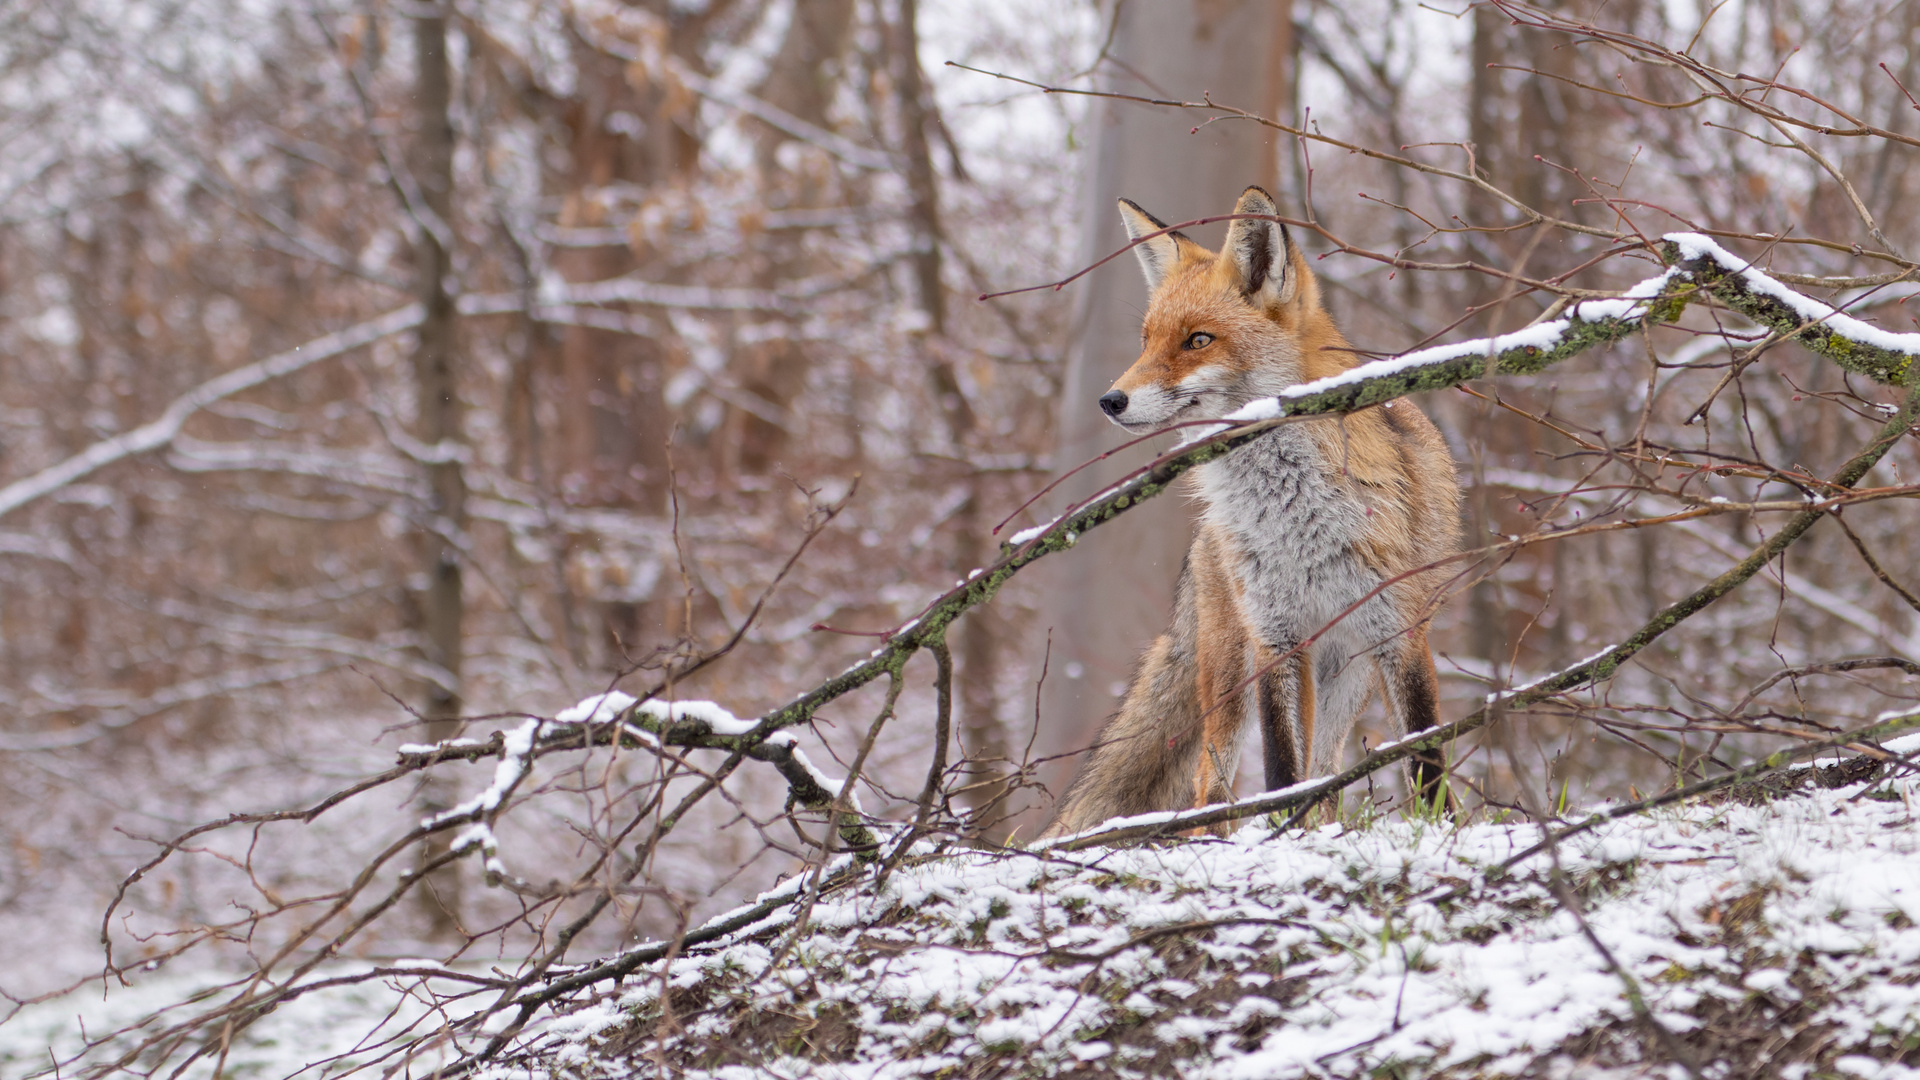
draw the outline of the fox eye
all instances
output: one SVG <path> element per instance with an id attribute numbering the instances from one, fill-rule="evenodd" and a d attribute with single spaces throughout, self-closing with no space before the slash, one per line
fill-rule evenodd
<path id="1" fill-rule="evenodd" d="M 1196 350 L 1204 348 L 1214 341 L 1213 335 L 1203 332 L 1195 332 L 1187 337 L 1182 347 L 1187 350 Z"/>

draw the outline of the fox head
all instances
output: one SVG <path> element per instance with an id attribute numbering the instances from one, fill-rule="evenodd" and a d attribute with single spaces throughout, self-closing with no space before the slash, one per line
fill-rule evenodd
<path id="1" fill-rule="evenodd" d="M 1134 246 L 1152 294 L 1142 327 L 1142 355 L 1098 401 L 1108 418 L 1132 432 L 1143 432 L 1178 421 L 1214 419 L 1317 375 L 1344 367 L 1336 332 L 1321 305 L 1317 283 L 1283 224 L 1272 220 L 1237 218 L 1231 224 L 1223 250 L 1214 253 L 1177 231 L 1151 237 Z M 1167 226 L 1129 200 L 1121 199 L 1118 206 L 1131 240 L 1161 232 Z M 1249 186 L 1238 201 L 1235 214 L 1277 215 L 1275 204 L 1265 190 Z"/>

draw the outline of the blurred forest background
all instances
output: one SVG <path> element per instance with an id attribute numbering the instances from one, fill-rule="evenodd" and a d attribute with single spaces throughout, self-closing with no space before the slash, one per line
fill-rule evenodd
<path id="1" fill-rule="evenodd" d="M 547 714 L 615 685 L 638 694 L 663 664 L 745 634 L 732 654 L 671 691 L 753 716 L 866 654 L 881 632 L 998 550 L 992 530 L 1052 478 L 1118 442 L 1093 400 L 1133 359 L 1144 289 L 1129 257 L 1067 287 L 981 303 L 978 294 L 1049 282 L 1120 247 L 1118 194 L 1170 221 L 1226 212 L 1248 182 L 1362 250 L 1430 263 L 1398 268 L 1296 229 L 1350 338 L 1370 354 L 1521 327 L 1546 307 L 1473 264 L 1620 287 L 1655 271 L 1615 259 L 1607 237 L 1533 227 L 1471 187 L 1197 112 L 1043 92 L 947 62 L 1063 87 L 1224 102 L 1362 145 L 1467 169 L 1564 220 L 1620 228 L 1612 197 L 1646 209 L 1646 226 L 1824 240 L 1733 248 L 1790 275 L 1880 273 L 1857 252 L 1917 250 L 1915 149 L 1897 141 L 1819 144 L 1878 222 L 1871 230 L 1832 173 L 1754 118 L 1646 106 L 1690 94 L 1675 75 L 1521 26 L 1493 7 L 1326 0 L 461 0 L 0 0 L 0 960 L 0 991 L 23 997 L 97 970 L 101 910 L 161 837 L 232 812 L 299 806 L 390 764 L 397 746 L 460 734 L 478 719 Z M 1637 432 L 1826 472 L 1866 436 L 1835 368 L 1784 345 L 1691 415 L 1728 367 L 1730 339 L 1673 330 L 1586 355 L 1547 374 L 1425 400 L 1461 464 L 1469 540 L 1634 509 L 1634 493 L 1552 424 L 1610 444 Z M 1022 579 L 957 627 L 956 806 L 975 840 L 1029 836 L 1162 620 L 1186 539 L 1185 506 L 1163 498 Z M 1607 725 L 1545 714 L 1493 730 L 1461 767 L 1492 803 L 1521 781 L 1598 798 L 1666 784 L 1677 738 L 1635 724 L 1724 706 L 1808 656 L 1920 655 L 1914 607 L 1865 570 L 1844 532 L 1824 528 L 1787 565 L 1646 654 L 1606 692 Z M 1434 628 L 1449 718 L 1490 692 L 1590 654 L 1746 550 L 1765 522 L 1735 514 L 1535 546 L 1467 580 Z M 1685 43 L 1722 68 L 1782 75 L 1897 132 L 1920 132 L 1920 4 L 1754 0 L 1709 4 L 1610 3 L 1610 23 Z M 593 947 L 664 934 L 747 896 L 797 865 L 777 783 L 746 769 L 668 840 Z M 353 871 L 382 819 L 452 806 L 485 775 L 445 770 L 392 798 L 321 820 L 250 867 L 273 891 L 312 891 Z M 115 934 L 161 952 L 171 932 L 228 918 L 230 864 L 189 859 L 140 883 Z M 432 900 L 361 941 L 372 956 L 499 922 L 518 902 L 468 870 L 436 880 Z M 932 689 L 917 682 L 866 769 L 868 813 L 909 815 L 932 744 Z M 603 823 L 558 801 L 501 833 L 515 872 L 537 882 L 594 844 Z M 1765 688 L 1783 716 L 1870 716 L 1913 687 L 1875 672 Z M 1897 501 L 1849 510 L 1846 522 L 1894 577 L 1919 582 L 1920 540 Z M 872 690 L 828 711 L 804 742 L 839 774 L 878 698 Z M 1911 329 L 1908 282 L 1820 292 L 1884 327 Z M 1007 525 L 1033 525 L 1114 473 L 1089 470 Z M 846 503 L 753 614 L 824 505 Z M 1700 490 L 1750 498 L 1770 481 L 1727 474 Z M 1880 466 L 1884 484 L 1920 474 L 1911 444 Z"/>

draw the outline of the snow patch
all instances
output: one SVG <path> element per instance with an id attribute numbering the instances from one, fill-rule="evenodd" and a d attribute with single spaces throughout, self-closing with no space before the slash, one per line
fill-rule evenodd
<path id="1" fill-rule="evenodd" d="M 466 737 L 462 737 L 429 744 L 414 743 L 404 744 L 398 747 L 398 753 L 409 755 L 422 755 L 449 749 L 457 749 L 484 746 L 484 741 Z"/>
<path id="2" fill-rule="evenodd" d="M 496 810 L 525 774 L 536 737 L 547 721 L 540 719 L 531 719 L 503 734 L 501 759 L 496 767 L 493 782 L 481 793 L 451 809 L 422 820 L 422 826 L 430 828 L 451 821 Z"/>
<path id="3" fill-rule="evenodd" d="M 638 705 L 637 713 L 667 724 L 683 720 L 692 720 L 705 723 L 715 735 L 745 735 L 759 724 L 759 719 L 740 719 L 728 710 L 712 701 L 694 700 L 671 702 L 649 700 Z"/>
<path id="4" fill-rule="evenodd" d="M 611 690 L 606 693 L 590 697 L 556 714 L 555 720 L 560 723 L 597 723 L 611 720 L 636 702 L 634 697 L 617 690 Z"/>
<path id="5" fill-rule="evenodd" d="M 1678 232 L 1667 234 L 1662 238 L 1677 245 L 1683 259 L 1708 258 L 1729 272 L 1739 275 L 1751 291 L 1780 301 L 1805 320 L 1820 322 L 1847 338 L 1882 349 L 1911 356 L 1920 356 L 1920 333 L 1897 333 L 1886 330 L 1844 313 L 1822 302 L 1802 294 L 1753 267 L 1751 263 L 1732 254 L 1707 237 L 1696 233 Z"/>
<path id="6" fill-rule="evenodd" d="M 1056 517 L 1043 524 L 1019 531 L 1013 534 L 1008 538 L 1007 543 L 1017 547 L 1037 538 L 1051 528 L 1060 520 Z"/>
<path id="7" fill-rule="evenodd" d="M 1384 821 L 1275 835 L 1256 823 L 1226 842 L 1065 853 L 924 853 L 899 865 L 883 892 L 864 882 L 820 896 L 799 939 L 780 945 L 792 915 L 770 915 L 760 926 L 633 976 L 614 1002 L 595 1002 L 534 1038 L 533 1076 L 622 1068 L 600 1052 L 629 1045 L 636 1029 L 653 1033 L 663 984 L 706 1001 L 670 1039 L 689 1050 L 726 1044 L 767 1059 L 774 1075 L 822 1075 L 838 1067 L 732 1041 L 759 1010 L 843 1018 L 852 1025 L 845 1050 L 864 1080 L 888 1080 L 989 1071 L 1011 1060 L 1042 1076 L 1098 1061 L 1104 1071 L 1162 1057 L 1152 1073 L 1216 1080 L 1370 1075 L 1391 1065 L 1398 1076 L 1537 1074 L 1568 1041 L 1632 1019 L 1624 988 L 1550 891 L 1543 858 L 1440 908 L 1428 900 L 1538 841 L 1538 825 Z M 1887 798 L 1857 799 L 1860 787 L 1812 791 L 1761 806 L 1706 801 L 1604 823 L 1559 847 L 1566 874 L 1619 882 L 1592 895 L 1586 919 L 1671 1029 L 1697 1030 L 1702 1004 L 1765 995 L 1809 1010 L 1795 1022 L 1831 1026 L 1836 1046 L 1863 1058 L 1896 1055 L 1916 1031 L 1920 989 L 1907 984 L 1920 950 L 1920 834 L 1906 824 L 1913 780 L 1893 779 Z M 745 1076 L 723 1068 L 667 1047 L 691 1078 Z M 1725 913 L 1734 900 L 1760 904 L 1758 917 L 1730 930 Z M 812 880 L 802 873 L 769 895 L 792 898 Z"/>

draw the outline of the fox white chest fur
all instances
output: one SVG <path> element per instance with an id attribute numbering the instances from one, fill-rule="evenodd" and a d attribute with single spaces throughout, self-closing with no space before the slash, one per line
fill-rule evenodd
<path id="1" fill-rule="evenodd" d="M 1298 429 L 1281 429 L 1233 456 L 1197 469 L 1198 490 L 1205 504 L 1204 520 L 1217 526 L 1231 539 L 1234 559 L 1229 563 L 1245 591 L 1240 600 L 1253 627 L 1270 643 L 1297 643 L 1380 582 L 1355 555 L 1355 543 L 1367 526 L 1365 509 L 1328 481 L 1318 447 Z"/>
<path id="2" fill-rule="evenodd" d="M 1245 718 L 1259 716 L 1269 788 L 1332 771 L 1369 696 L 1380 687 L 1399 728 L 1411 732 L 1435 723 L 1436 680 L 1425 632 L 1439 584 L 1435 568 L 1454 552 L 1458 499 L 1451 458 L 1432 424 L 1408 402 L 1393 406 L 1278 428 L 1194 474 L 1204 508 L 1176 595 L 1173 625 L 1150 647 L 1124 700 L 1063 797 L 1048 834 L 1078 831 L 1107 818 L 1228 800 Z M 1263 191 L 1251 187 L 1241 200 L 1223 252 L 1209 252 L 1123 200 L 1121 208 L 1152 290 L 1140 358 L 1098 402 L 1113 421 L 1137 433 L 1185 420 L 1219 418 L 1253 400 L 1350 367 L 1353 354 L 1320 304 L 1317 284 Z M 1431 796 L 1442 789 L 1441 762 L 1416 762 L 1416 788 Z"/>
<path id="3" fill-rule="evenodd" d="M 1368 505 L 1328 477 L 1337 468 L 1321 459 L 1320 448 L 1309 438 L 1283 429 L 1239 454 L 1200 469 L 1199 487 L 1206 504 L 1202 519 L 1219 527 L 1238 591 L 1238 608 L 1252 637 L 1274 655 L 1301 648 L 1307 674 L 1291 692 L 1315 696 L 1295 738 L 1302 744 L 1284 782 L 1332 771 L 1355 718 L 1376 686 L 1377 652 L 1393 646 L 1408 623 L 1384 588 L 1386 577 L 1359 553 L 1369 522 Z"/>

